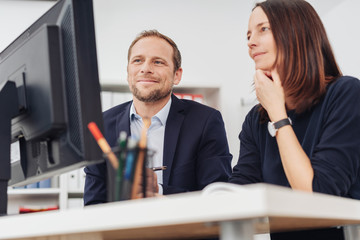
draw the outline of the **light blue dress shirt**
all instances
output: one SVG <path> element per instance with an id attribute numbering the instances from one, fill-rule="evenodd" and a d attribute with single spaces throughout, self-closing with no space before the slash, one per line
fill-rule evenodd
<path id="1" fill-rule="evenodd" d="M 154 151 L 152 165 L 155 167 L 159 166 L 163 166 L 163 156 L 164 140 L 165 128 L 168 115 L 170 110 L 171 102 L 171 97 L 167 104 L 156 114 L 151 118 L 151 124 L 148 130 L 147 135 L 147 148 Z M 140 139 L 141 132 L 143 125 L 143 121 L 141 116 L 137 115 L 133 102 L 130 109 L 130 126 L 131 136 L 137 138 L 135 139 Z M 162 185 L 163 181 L 163 171 L 156 171 L 157 176 L 157 180 L 159 187 L 159 194 L 163 193 Z"/>

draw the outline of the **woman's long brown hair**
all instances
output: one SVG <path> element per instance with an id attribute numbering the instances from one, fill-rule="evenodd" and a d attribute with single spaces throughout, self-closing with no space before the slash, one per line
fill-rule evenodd
<path id="1" fill-rule="evenodd" d="M 320 18 L 312 6 L 307 2 L 303 0 L 269 0 L 256 4 L 255 8 L 260 6 L 267 16 L 271 27 L 277 49 L 277 58 L 273 67 L 277 67 L 286 97 L 290 100 L 294 107 L 296 113 L 301 113 L 309 109 L 317 103 L 325 93 L 327 85 L 342 75 L 335 58 L 324 27 Z M 260 107 L 261 120 L 269 119 L 264 108 Z"/>

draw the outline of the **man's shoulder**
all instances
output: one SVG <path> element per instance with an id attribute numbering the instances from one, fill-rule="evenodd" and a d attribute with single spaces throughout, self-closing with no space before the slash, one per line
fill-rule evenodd
<path id="1" fill-rule="evenodd" d="M 173 101 L 172 107 L 171 107 L 169 115 L 171 119 L 179 117 L 184 117 L 184 124 L 190 124 L 189 126 L 193 127 L 199 124 L 201 125 L 209 121 L 223 122 L 223 120 L 221 112 L 212 107 L 203 104 L 192 100 L 180 99 L 177 100 Z"/>
<path id="2" fill-rule="evenodd" d="M 127 112 L 126 111 L 130 106 L 132 101 L 128 101 L 128 102 L 123 103 L 115 106 L 103 112 L 103 116 L 104 120 L 109 119 L 115 118 L 116 117 L 123 112 Z"/>
<path id="3" fill-rule="evenodd" d="M 219 111 L 212 107 L 206 105 L 202 103 L 197 102 L 193 100 L 181 99 L 176 99 L 173 104 L 183 107 L 186 112 L 203 113 L 208 113 L 219 112 Z"/>

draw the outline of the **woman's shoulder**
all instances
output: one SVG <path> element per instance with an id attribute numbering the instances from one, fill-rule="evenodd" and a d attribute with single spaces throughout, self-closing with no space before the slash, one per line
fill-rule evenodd
<path id="1" fill-rule="evenodd" d="M 257 128 L 260 122 L 260 114 L 259 107 L 260 109 L 260 104 L 256 104 L 256 105 L 252 107 L 250 111 L 249 111 L 245 117 L 245 119 L 243 123 L 243 129 L 246 126 L 252 129 L 256 128 L 257 125 Z"/>
<path id="2" fill-rule="evenodd" d="M 249 118 L 259 120 L 260 116 L 260 104 L 255 104 L 257 105 L 254 105 L 248 113 L 246 117 Z"/>
<path id="3" fill-rule="evenodd" d="M 327 93 L 329 99 L 334 97 L 337 98 L 351 98 L 355 96 L 360 96 L 360 80 L 357 78 L 350 76 L 342 76 L 337 79 L 331 84 L 329 85 Z"/>
<path id="4" fill-rule="evenodd" d="M 351 76 L 342 76 L 340 77 L 334 81 L 334 83 L 330 85 L 330 88 L 338 89 L 338 90 L 343 88 L 347 89 L 351 89 L 356 88 L 353 90 L 358 90 L 360 87 L 360 82 L 358 78 Z"/>

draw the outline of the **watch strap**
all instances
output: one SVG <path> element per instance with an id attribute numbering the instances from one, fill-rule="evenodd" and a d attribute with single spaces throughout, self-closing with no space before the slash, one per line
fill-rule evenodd
<path id="1" fill-rule="evenodd" d="M 284 126 L 288 125 L 292 125 L 291 119 L 290 118 L 287 118 L 283 119 L 273 123 L 275 129 L 277 130 Z"/>

